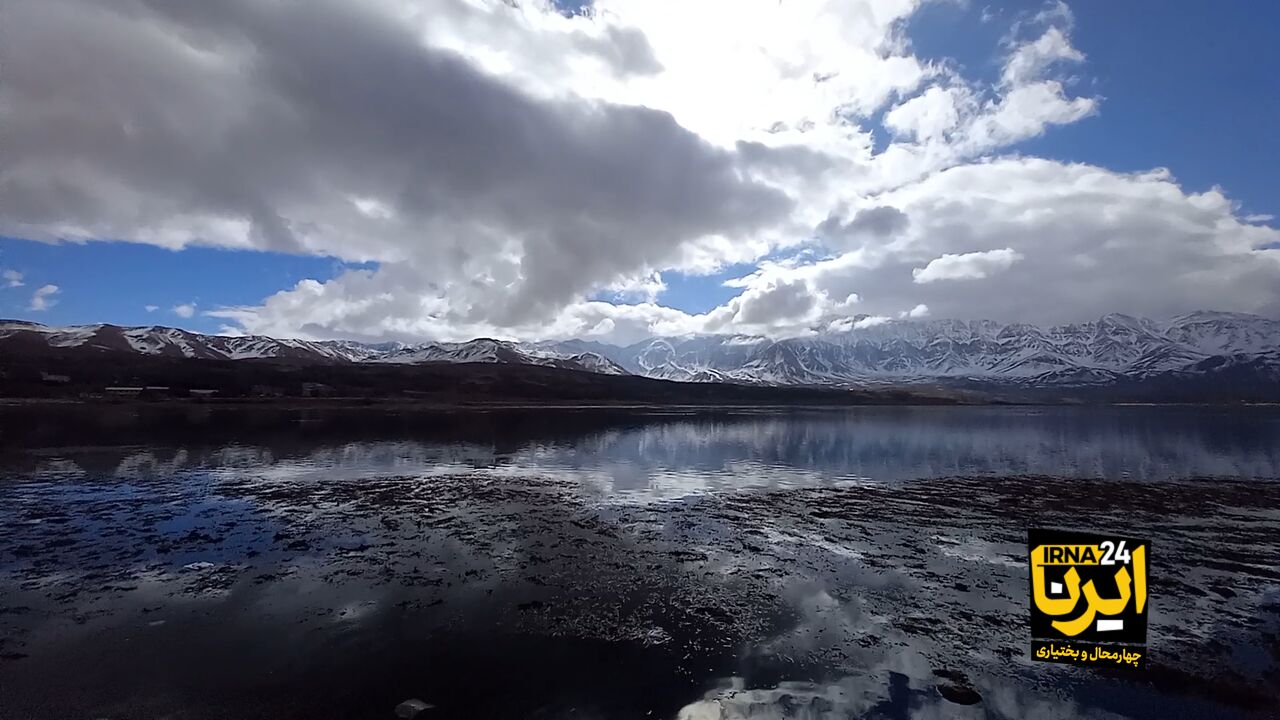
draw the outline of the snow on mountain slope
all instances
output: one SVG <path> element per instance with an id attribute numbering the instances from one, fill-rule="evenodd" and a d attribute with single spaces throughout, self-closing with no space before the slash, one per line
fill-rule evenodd
<path id="1" fill-rule="evenodd" d="M 970 379 L 1033 384 L 1105 384 L 1122 377 L 1137 377 L 1182 370 L 1215 356 L 1252 356 L 1280 351 L 1280 322 L 1245 313 L 1199 312 L 1162 322 L 1113 313 L 1094 321 L 1049 327 L 988 321 L 930 320 L 891 321 L 860 330 L 780 340 L 732 336 L 652 339 L 626 348 L 626 355 L 613 358 L 633 372 L 652 377 L 699 379 L 704 377 L 771 384 L 856 384 L 953 379 Z"/>
<path id="2" fill-rule="evenodd" d="M 1239 353 L 1254 354 L 1280 350 L 1280 322 L 1258 316 L 1237 313 L 1207 312 L 1203 311 L 1177 317 L 1168 323 L 1165 334 L 1169 339 L 1208 355 Z"/>
<path id="3" fill-rule="evenodd" d="M 634 374 L 677 381 L 770 384 L 841 385 L 968 380 L 1035 385 L 1098 385 L 1171 373 L 1216 373 L 1242 367 L 1268 378 L 1280 357 L 1280 322 L 1254 315 L 1200 311 L 1161 322 L 1113 313 L 1094 321 L 1049 327 L 982 320 L 896 320 L 857 330 L 778 340 L 754 336 L 727 335 L 654 338 L 624 347 L 583 340 L 523 343 L 482 338 L 467 342 L 411 344 L 210 336 L 172 328 L 93 325 L 59 328 L 18 321 L 0 321 L 0 351 L 15 347 L 52 349 L 83 348 L 177 357 L 240 360 L 271 360 L 307 363 L 502 363 L 542 365 L 610 374 Z"/>
<path id="4" fill-rule="evenodd" d="M 95 334 L 99 332 L 103 325 L 92 325 L 65 327 L 49 327 L 35 323 L 23 321 L 6 320 L 0 322 L 0 338 L 9 337 L 23 333 L 31 333 L 39 335 L 49 347 L 61 348 L 78 347 L 89 341 Z"/>
<path id="5" fill-rule="evenodd" d="M 414 364 L 432 362 L 463 363 L 502 363 L 539 365 L 582 370 L 605 374 L 621 375 L 628 374 L 626 370 L 598 353 L 586 352 L 558 351 L 546 344 L 536 345 L 482 338 L 466 342 L 454 343 L 429 343 L 421 345 L 407 345 L 368 360 L 372 362 L 402 364 Z"/>
<path id="6" fill-rule="evenodd" d="M 626 370 L 611 360 L 597 353 L 586 352 L 560 359 L 582 369 L 600 374 L 619 375 L 629 374 Z"/>
<path id="7" fill-rule="evenodd" d="M 467 342 L 457 343 L 432 343 L 406 346 L 396 351 L 370 359 L 374 362 L 401 364 L 414 364 L 426 362 L 446 362 L 457 363 L 476 362 L 485 363 L 508 362 L 519 362 L 525 359 L 515 344 L 483 338 Z"/>
<path id="8" fill-rule="evenodd" d="M 409 364 L 429 362 L 534 364 L 610 374 L 627 374 L 625 370 L 601 355 L 589 352 L 557 353 L 553 348 L 536 348 L 515 343 L 484 339 L 461 343 L 432 343 L 420 345 L 397 343 L 366 344 L 350 341 L 312 341 L 254 336 L 212 336 L 159 326 L 125 328 L 109 325 L 91 325 L 60 328 L 18 321 L 0 321 L 0 351 L 5 347 L 4 340 L 23 340 L 54 349 L 84 348 L 88 350 L 123 351 L 145 355 L 222 360 L 274 360 L 307 363 L 375 362 Z"/>

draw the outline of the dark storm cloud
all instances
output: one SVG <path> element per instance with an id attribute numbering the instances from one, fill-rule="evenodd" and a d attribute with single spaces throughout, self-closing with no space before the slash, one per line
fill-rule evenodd
<path id="1" fill-rule="evenodd" d="M 769 146 L 762 143 L 750 141 L 737 141 L 736 149 L 743 162 L 754 168 L 765 170 L 789 172 L 807 178 L 814 177 L 843 164 L 830 156 L 817 150 L 800 145 Z"/>
<path id="2" fill-rule="evenodd" d="M 818 237 L 828 244 L 837 247 L 850 244 L 862 240 L 883 240 L 904 231 L 909 226 L 909 217 L 897 208 L 889 206 L 878 206 L 859 211 L 850 221 L 845 222 L 841 214 L 833 213 L 815 228 Z"/>
<path id="3" fill-rule="evenodd" d="M 221 0 L 217 2 L 16 0 L 7 3 L 0 31 L 0 105 L 6 137 L 0 156 L 0 232 L 45 239 L 68 234 L 179 245 L 194 242 L 403 260 L 445 284 L 467 263 L 496 257 L 491 279 L 502 291 L 491 304 L 477 301 L 473 311 L 507 323 L 555 309 L 596 284 L 669 258 L 682 242 L 702 235 L 745 232 L 785 215 L 792 202 L 779 191 L 743 178 L 738 155 L 713 148 L 660 111 L 596 102 L 534 99 L 456 56 L 424 45 L 415 30 L 381 3 Z M 603 45 L 628 72 L 653 72 L 658 66 L 642 34 L 618 31 Z M 359 198 L 377 201 L 378 214 L 359 209 Z"/>
<path id="4" fill-rule="evenodd" d="M 776 321 L 801 317 L 808 313 L 815 305 L 816 299 L 806 284 L 800 281 L 788 282 L 782 281 L 775 285 L 758 290 L 744 293 L 734 320 L 750 324 L 768 324 Z"/>

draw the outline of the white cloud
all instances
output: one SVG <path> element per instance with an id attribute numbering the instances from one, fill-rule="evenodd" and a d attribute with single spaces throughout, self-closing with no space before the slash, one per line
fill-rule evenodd
<path id="1" fill-rule="evenodd" d="M 24 275 L 20 272 L 10 269 L 5 269 L 0 275 L 2 277 L 5 287 L 10 288 L 15 288 L 24 286 Z"/>
<path id="2" fill-rule="evenodd" d="M 993 82 L 966 77 L 956 62 L 930 62 L 913 54 L 908 19 L 919 0 L 596 0 L 591 14 L 565 18 L 546 0 L 405 0 L 106 4 L 88 0 L 10 0 L 0 32 L 1 98 L 11 156 L 0 170 L 0 234 L 49 241 L 115 238 L 176 248 L 196 245 L 302 253 L 376 265 L 297 283 L 250 306 L 214 309 L 229 331 L 291 336 L 426 339 L 589 337 L 618 340 L 690 332 L 812 333 L 877 318 L 949 316 L 1050 321 L 1118 311 L 1160 315 L 1200 308 L 1266 311 L 1280 307 L 1276 232 L 1261 215 L 1241 217 L 1223 192 L 1182 189 L 1167 172 L 1130 174 L 1009 154 L 1018 142 L 1097 114 L 1101 103 L 1065 73 L 1089 73 L 1086 57 L 1071 42 L 1073 17 L 1061 2 L 1019 17 L 998 49 L 1004 62 Z M 731 284 L 740 295 L 702 314 L 666 307 L 665 272 L 708 275 L 740 263 L 754 267 Z M 192 318 L 193 304 L 172 309 Z"/>
<path id="3" fill-rule="evenodd" d="M 321 336 L 461 339 L 479 336 L 526 338 L 588 337 L 630 343 L 646 336 L 712 332 L 738 332 L 784 336 L 850 328 L 858 316 L 895 317 L 925 305 L 930 316 L 1064 323 L 1120 310 L 1160 318 L 1207 307 L 1280 315 L 1280 248 L 1280 231 L 1236 218 L 1234 204 L 1219 191 L 1186 193 L 1166 171 L 1128 174 L 1031 158 L 1009 158 L 952 168 L 863 201 L 870 207 L 895 207 L 906 220 L 893 222 L 888 233 L 864 232 L 840 237 L 833 255 L 802 256 L 800 261 L 762 261 L 753 273 L 725 283 L 743 293 L 706 313 L 691 314 L 649 302 L 626 304 L 581 300 L 571 303 L 549 320 L 507 325 L 451 314 L 447 300 L 419 291 L 400 265 L 348 272 L 328 282 L 305 281 L 266 300 L 261 306 L 215 311 L 252 333 Z M 835 219 L 827 227 L 845 228 L 854 222 Z"/>
<path id="4" fill-rule="evenodd" d="M 1041 78 L 1047 69 L 1057 62 L 1084 62 L 1085 55 L 1073 47 L 1064 32 L 1057 27 L 1051 27 L 1035 41 L 1019 45 L 1007 59 L 1002 75 L 1002 82 L 1008 86 L 1015 86 Z"/>
<path id="5" fill-rule="evenodd" d="M 145 311 L 149 313 L 153 313 L 159 309 L 159 306 L 150 304 L 144 306 Z"/>
<path id="6" fill-rule="evenodd" d="M 632 302 L 642 301 L 652 303 L 668 288 L 659 272 L 651 272 L 640 276 L 623 278 L 616 280 L 605 287 L 606 293 L 612 293 L 614 298 L 621 301 Z"/>
<path id="7" fill-rule="evenodd" d="M 394 209 L 386 203 L 375 198 L 361 198 L 357 197 L 350 200 L 360 214 L 367 218 L 375 220 L 390 220 L 394 218 L 396 214 Z"/>
<path id="8" fill-rule="evenodd" d="M 890 322 L 891 318 L 884 316 L 869 316 L 858 319 L 853 323 L 852 328 L 859 330 L 877 326 Z"/>
<path id="9" fill-rule="evenodd" d="M 932 86 L 922 93 L 893 108 L 885 115 L 884 124 L 893 131 L 908 138 L 923 141 L 940 140 L 958 126 L 963 106 L 973 101 L 964 89 Z"/>
<path id="10" fill-rule="evenodd" d="M 1015 87 L 999 101 L 989 104 L 981 115 L 974 118 L 965 130 L 961 147 L 975 153 L 1038 136 L 1050 125 L 1071 124 L 1096 112 L 1097 102 L 1091 98 L 1068 98 L 1065 94 L 1062 84 L 1056 81 L 1041 81 Z"/>
<path id="11" fill-rule="evenodd" d="M 47 284 L 35 290 L 31 298 L 28 309 L 36 312 L 48 310 L 57 304 L 57 300 L 54 296 L 60 293 L 60 289 L 57 285 L 51 284 Z"/>
<path id="12" fill-rule="evenodd" d="M 196 305 L 193 303 L 187 303 L 185 304 L 179 304 L 172 307 L 171 312 L 184 319 L 193 317 L 196 310 Z"/>
<path id="13" fill-rule="evenodd" d="M 885 115 L 884 124 L 899 140 L 873 159 L 882 182 L 870 190 L 886 189 L 915 180 L 925 175 L 1044 133 L 1049 127 L 1077 122 L 1098 112 L 1099 98 L 1070 95 L 1062 79 L 1053 75 L 1058 66 L 1083 63 L 1086 57 L 1071 45 L 1067 30 L 1072 19 L 1053 8 L 1031 19 L 1030 24 L 1048 27 L 1037 39 L 1023 42 L 1008 39 L 1009 50 L 999 83 L 987 89 L 968 82 L 953 73 L 945 74 L 921 93 L 895 106 Z"/>
<path id="14" fill-rule="evenodd" d="M 1057 0 L 1053 2 L 1048 2 L 1027 21 L 1020 20 L 1014 23 L 1011 34 L 1016 34 L 1024 25 L 1039 26 L 1051 26 L 1064 27 L 1069 29 L 1073 27 L 1075 22 L 1074 14 L 1068 5 L 1061 0 Z"/>
<path id="15" fill-rule="evenodd" d="M 945 254 L 932 260 L 923 268 L 916 268 L 911 271 L 915 283 L 927 283 L 942 280 L 969 280 L 982 279 L 993 273 L 1007 269 L 1015 263 L 1022 259 L 1022 255 L 1010 248 L 958 254 Z"/>
<path id="16" fill-rule="evenodd" d="M 1280 231 L 1240 219 L 1232 202 L 1217 189 L 1195 194 L 1182 189 L 1168 172 L 1117 173 L 1093 166 L 1027 158 L 1008 159 L 958 166 L 884 194 L 869 202 L 897 207 L 911 220 L 904 235 L 820 261 L 803 270 L 815 288 L 835 293 L 855 291 L 862 297 L 861 312 L 890 315 L 923 302 L 933 316 L 1045 322 L 1075 321 L 1117 311 L 1162 318 L 1206 307 L 1277 315 L 1280 306 Z M 980 279 L 920 282 L 980 273 L 987 276 Z M 970 254 L 993 249 L 998 253 Z"/>

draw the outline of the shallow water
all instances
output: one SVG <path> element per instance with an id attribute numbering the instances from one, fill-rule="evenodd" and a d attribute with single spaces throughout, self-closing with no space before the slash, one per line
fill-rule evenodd
<path id="1" fill-rule="evenodd" d="M 1280 411 L 1264 408 L 863 408 L 845 411 L 730 412 L 540 411 L 449 413 L 383 409 L 114 408 L 10 408 L 0 418 L 0 718 L 393 718 L 396 704 L 414 697 L 436 706 L 418 717 L 530 717 L 1266 717 L 1280 699 Z M 1028 662 L 1025 530 L 1029 525 L 1129 532 L 1153 540 L 1150 669 L 1119 674 Z M 977 704 L 957 705 L 956 686 L 977 691 Z"/>

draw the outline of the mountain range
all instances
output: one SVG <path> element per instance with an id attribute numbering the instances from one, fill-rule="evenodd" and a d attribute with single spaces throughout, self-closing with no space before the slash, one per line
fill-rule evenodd
<path id="1" fill-rule="evenodd" d="M 531 343 L 483 339 L 454 343 L 369 343 L 207 335 L 166 327 L 122 327 L 104 324 L 56 328 L 23 321 L 0 321 L 0 353 L 114 352 L 182 358 L 273 361 L 297 364 L 362 364 L 487 363 L 535 365 L 613 375 L 631 375 L 689 382 L 722 382 L 763 385 L 817 385 L 847 387 L 916 384 L 1042 388 L 1104 387 L 1141 382 L 1173 382 L 1222 378 L 1238 384 L 1251 382 L 1280 384 L 1280 321 L 1243 313 L 1196 312 L 1162 321 L 1112 313 L 1090 322 L 1048 326 L 978 320 L 891 320 L 877 323 L 864 318 L 859 329 L 785 339 L 738 335 L 712 335 L 652 338 L 626 346 L 579 340 Z"/>
<path id="2" fill-rule="evenodd" d="M 1044 327 L 1029 324 L 950 320 L 892 320 L 844 332 L 777 340 L 744 336 L 715 336 L 653 339 L 624 348 L 569 342 L 560 346 L 599 353 L 634 374 L 688 381 L 733 381 L 777 384 L 858 385 L 913 382 L 982 381 L 1034 386 L 1095 385 L 1174 372 L 1206 371 L 1230 365 L 1255 364 L 1264 369 L 1280 369 L 1280 321 L 1241 313 L 1195 312 L 1163 322 L 1112 313 L 1095 321 Z"/>
<path id="3" fill-rule="evenodd" d="M 118 352 L 163 357 L 216 360 L 272 360 L 298 364 L 375 363 L 410 365 L 429 363 L 489 363 L 535 365 L 615 375 L 629 374 L 626 370 L 598 354 L 561 352 L 528 344 L 485 339 L 456 343 L 434 343 L 410 344 L 391 342 L 373 344 L 339 340 L 314 341 L 253 336 L 207 335 L 164 326 L 124 327 L 107 324 L 55 327 L 19 320 L 0 320 L 0 352 L 22 352 L 34 354 L 73 350 Z"/>

